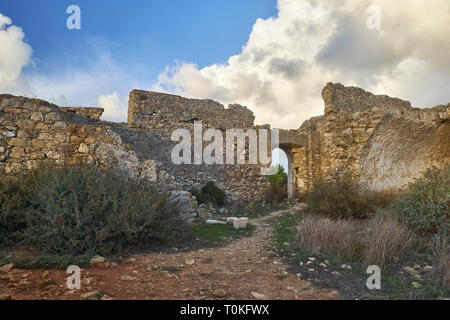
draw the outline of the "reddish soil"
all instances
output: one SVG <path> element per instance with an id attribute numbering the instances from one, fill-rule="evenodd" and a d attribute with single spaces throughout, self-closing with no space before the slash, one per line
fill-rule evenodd
<path id="1" fill-rule="evenodd" d="M 272 213 L 270 216 L 250 221 L 256 228 L 251 237 L 239 239 L 221 248 L 201 249 L 189 252 L 171 253 L 155 253 L 137 256 L 125 262 L 88 268 L 81 271 L 82 283 L 81 290 L 68 290 L 66 286 L 67 270 L 24 270 L 14 269 L 5 273 L 0 273 L 0 298 L 5 299 L 47 299 L 56 300 L 93 299 L 125 299 L 177 300 L 190 299 L 194 300 L 211 299 L 266 299 L 270 300 L 337 299 L 337 291 L 313 288 L 308 281 L 304 281 L 287 271 L 288 266 L 279 258 L 275 258 L 270 248 L 270 239 L 272 228 L 266 219 L 289 212 L 285 210 Z"/>

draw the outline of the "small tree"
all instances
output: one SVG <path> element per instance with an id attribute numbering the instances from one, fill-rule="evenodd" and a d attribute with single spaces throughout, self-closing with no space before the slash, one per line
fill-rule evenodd
<path id="1" fill-rule="evenodd" d="M 287 185 L 288 177 L 283 168 L 279 163 L 277 166 L 272 166 L 271 172 L 277 172 L 269 177 L 270 185 L 271 185 L 270 190 L 267 195 L 266 200 L 270 202 L 275 202 L 273 201 L 279 202 L 287 197 Z"/>
<path id="2" fill-rule="evenodd" d="M 209 182 L 200 190 L 196 189 L 192 189 L 190 192 L 196 197 L 197 201 L 199 204 L 206 203 L 210 202 L 216 205 L 221 206 L 224 204 L 225 198 L 225 192 L 216 186 L 214 182 Z"/>

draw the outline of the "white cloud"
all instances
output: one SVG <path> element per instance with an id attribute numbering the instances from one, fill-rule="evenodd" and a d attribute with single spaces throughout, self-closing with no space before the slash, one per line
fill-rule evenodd
<path id="1" fill-rule="evenodd" d="M 11 26 L 12 22 L 11 19 L 5 16 L 0 13 L 0 92 L 21 92 L 15 89 L 16 87 L 20 87 L 21 80 L 20 78 L 22 70 L 25 66 L 31 62 L 32 48 L 24 42 L 24 34 L 21 28 L 15 26 Z"/>
<path id="2" fill-rule="evenodd" d="M 114 121 L 126 121 L 127 101 L 128 92 L 138 86 L 131 73 L 128 66 L 123 66 L 112 59 L 107 50 L 108 44 L 104 44 L 101 39 L 97 39 L 90 49 L 93 53 L 89 62 L 82 67 L 61 63 L 57 73 L 45 73 L 37 72 L 33 69 L 27 70 L 26 75 L 21 71 L 31 60 L 32 50 L 30 46 L 23 41 L 25 35 L 20 28 L 13 26 L 4 28 L 12 23 L 11 19 L 0 14 L 0 93 L 8 93 L 43 99 L 61 106 L 84 106 L 89 107 L 100 106 L 106 109 L 102 119 Z M 110 95 L 104 94 L 114 92 Z"/>
<path id="3" fill-rule="evenodd" d="M 287 128 L 297 128 L 309 117 L 323 113 L 323 104 L 320 94 L 324 85 L 330 81 L 359 86 L 380 93 L 387 94 L 410 100 L 418 106 L 427 107 L 450 100 L 450 65 L 448 55 L 450 51 L 450 2 L 446 0 L 423 1 L 419 0 L 352 0 L 330 1 L 300 0 L 278 0 L 278 17 L 257 20 L 247 42 L 240 54 L 230 57 L 225 65 L 216 64 L 200 69 L 193 63 L 185 62 L 177 64 L 160 75 L 153 88 L 191 97 L 211 98 L 226 103 L 237 102 L 248 106 L 255 112 L 257 123 L 269 123 L 275 126 Z M 366 22 L 368 18 L 367 9 L 371 5 L 378 5 L 382 11 L 381 30 L 368 30 Z"/>
<path id="4" fill-rule="evenodd" d="M 257 124 L 270 123 L 273 127 L 298 128 L 304 120 L 323 113 L 322 88 L 329 81 L 358 86 L 380 94 L 387 94 L 412 101 L 414 106 L 429 107 L 450 101 L 450 36 L 450 1 L 446 0 L 344 0 L 336 1 L 314 0 L 278 0 L 278 16 L 265 19 L 258 19 L 253 26 L 247 42 L 240 53 L 230 57 L 226 64 L 214 64 L 200 69 L 194 62 L 178 62 L 173 66 L 168 66 L 151 87 L 152 90 L 169 92 L 195 98 L 209 98 L 225 103 L 239 103 L 249 107 L 255 112 Z M 58 73 L 41 74 L 28 69 L 25 76 L 21 70 L 31 62 L 31 47 L 24 42 L 24 35 L 21 29 L 11 25 L 12 21 L 0 13 L 0 91 L 37 97 L 65 106 L 102 106 L 106 109 L 103 119 L 126 122 L 126 102 L 128 92 L 137 87 L 148 88 L 144 83 L 138 83 L 129 67 L 116 62 L 108 55 L 109 49 L 102 41 L 95 40 L 96 52 L 91 62 L 80 69 L 67 65 L 58 69 Z M 366 25 L 368 5 L 379 5 L 382 13 L 381 30 L 369 30 Z"/>
<path id="5" fill-rule="evenodd" d="M 65 65 L 58 70 L 58 73 L 28 73 L 27 79 L 30 89 L 27 95 L 41 98 L 62 106 L 81 106 L 92 107 L 97 106 L 99 96 L 113 92 L 125 96 L 131 91 L 136 83 L 129 72 L 119 64 L 107 55 L 100 54 L 92 57 L 92 61 L 81 67 L 69 65 Z"/>
<path id="6" fill-rule="evenodd" d="M 98 103 L 99 107 L 105 108 L 102 118 L 103 120 L 120 122 L 124 121 L 127 117 L 127 98 L 121 98 L 117 92 L 113 92 L 112 94 L 108 95 L 101 95 L 98 99 Z"/>

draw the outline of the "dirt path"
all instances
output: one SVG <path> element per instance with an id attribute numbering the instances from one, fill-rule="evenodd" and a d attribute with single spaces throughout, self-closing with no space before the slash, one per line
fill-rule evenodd
<path id="1" fill-rule="evenodd" d="M 188 252 L 142 255 L 117 265 L 93 267 L 82 270 L 82 290 L 67 291 L 65 270 L 21 270 L 13 269 L 7 273 L 0 273 L 0 297 L 16 299 L 86 299 L 90 298 L 113 299 L 190 299 L 194 300 L 211 299 L 290 299 L 332 299 L 337 297 L 337 293 L 330 290 L 321 290 L 313 288 L 309 282 L 301 280 L 297 276 L 287 272 L 287 267 L 280 258 L 274 258 L 270 246 L 272 227 L 268 222 L 270 218 L 289 212 L 289 209 L 272 213 L 268 216 L 250 221 L 256 228 L 251 237 L 239 239 L 221 248 L 202 249 Z"/>

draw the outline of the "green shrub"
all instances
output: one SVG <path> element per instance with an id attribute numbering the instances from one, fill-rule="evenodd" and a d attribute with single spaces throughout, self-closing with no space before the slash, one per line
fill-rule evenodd
<path id="1" fill-rule="evenodd" d="M 380 207 L 385 207 L 392 202 L 396 194 L 390 191 L 382 192 L 371 191 L 361 187 L 355 182 L 348 178 L 338 178 L 333 181 L 315 183 L 311 190 L 304 195 L 305 201 L 308 205 L 310 212 L 335 219 L 344 218 L 349 218 L 364 219 L 369 217 Z"/>
<path id="2" fill-rule="evenodd" d="M 13 241 L 28 245 L 38 250 L 41 254 L 78 256 L 99 254 L 104 255 L 118 253 L 126 249 L 147 247 L 155 245 L 170 244 L 187 236 L 187 227 L 179 218 L 177 212 L 169 206 L 164 196 L 156 187 L 120 177 L 110 170 L 81 166 L 67 166 L 43 165 L 22 175 L 0 178 L 1 191 L 0 198 L 1 203 L 0 226 L 7 226 L 9 235 L 2 234 L 2 240 Z"/>
<path id="3" fill-rule="evenodd" d="M 275 185 L 282 186 L 287 185 L 288 177 L 284 169 L 281 165 L 278 164 L 276 167 L 270 169 L 277 173 L 274 174 L 269 176 L 269 180 L 271 184 L 271 185 Z"/>
<path id="4" fill-rule="evenodd" d="M 394 212 L 398 215 L 399 219 L 403 221 L 413 230 L 419 235 L 428 237 L 437 234 L 443 234 L 448 237 L 450 226 L 450 165 L 442 169 L 431 169 L 426 171 L 422 178 L 416 180 L 410 184 L 406 192 L 395 201 L 392 207 Z"/>
<path id="5" fill-rule="evenodd" d="M 22 187 L 22 180 L 20 176 L 1 174 L 0 177 L 0 246 L 9 245 L 17 242 L 17 240 L 22 238 L 22 233 L 26 226 L 26 220 L 24 212 L 29 204 L 29 202 Z"/>
<path id="6" fill-rule="evenodd" d="M 206 203 L 212 203 L 216 205 L 221 206 L 224 204 L 225 198 L 225 192 L 219 188 L 213 183 L 215 182 L 208 182 L 200 191 L 197 189 L 192 189 L 190 192 L 196 197 L 197 201 L 199 204 Z"/>
<path id="7" fill-rule="evenodd" d="M 287 182 L 288 178 L 286 173 L 285 173 L 284 169 L 280 164 L 275 167 L 271 167 L 271 171 L 276 172 L 275 174 L 269 176 L 270 188 L 267 192 L 265 196 L 266 201 L 270 203 L 279 202 L 283 201 L 287 196 Z"/>

